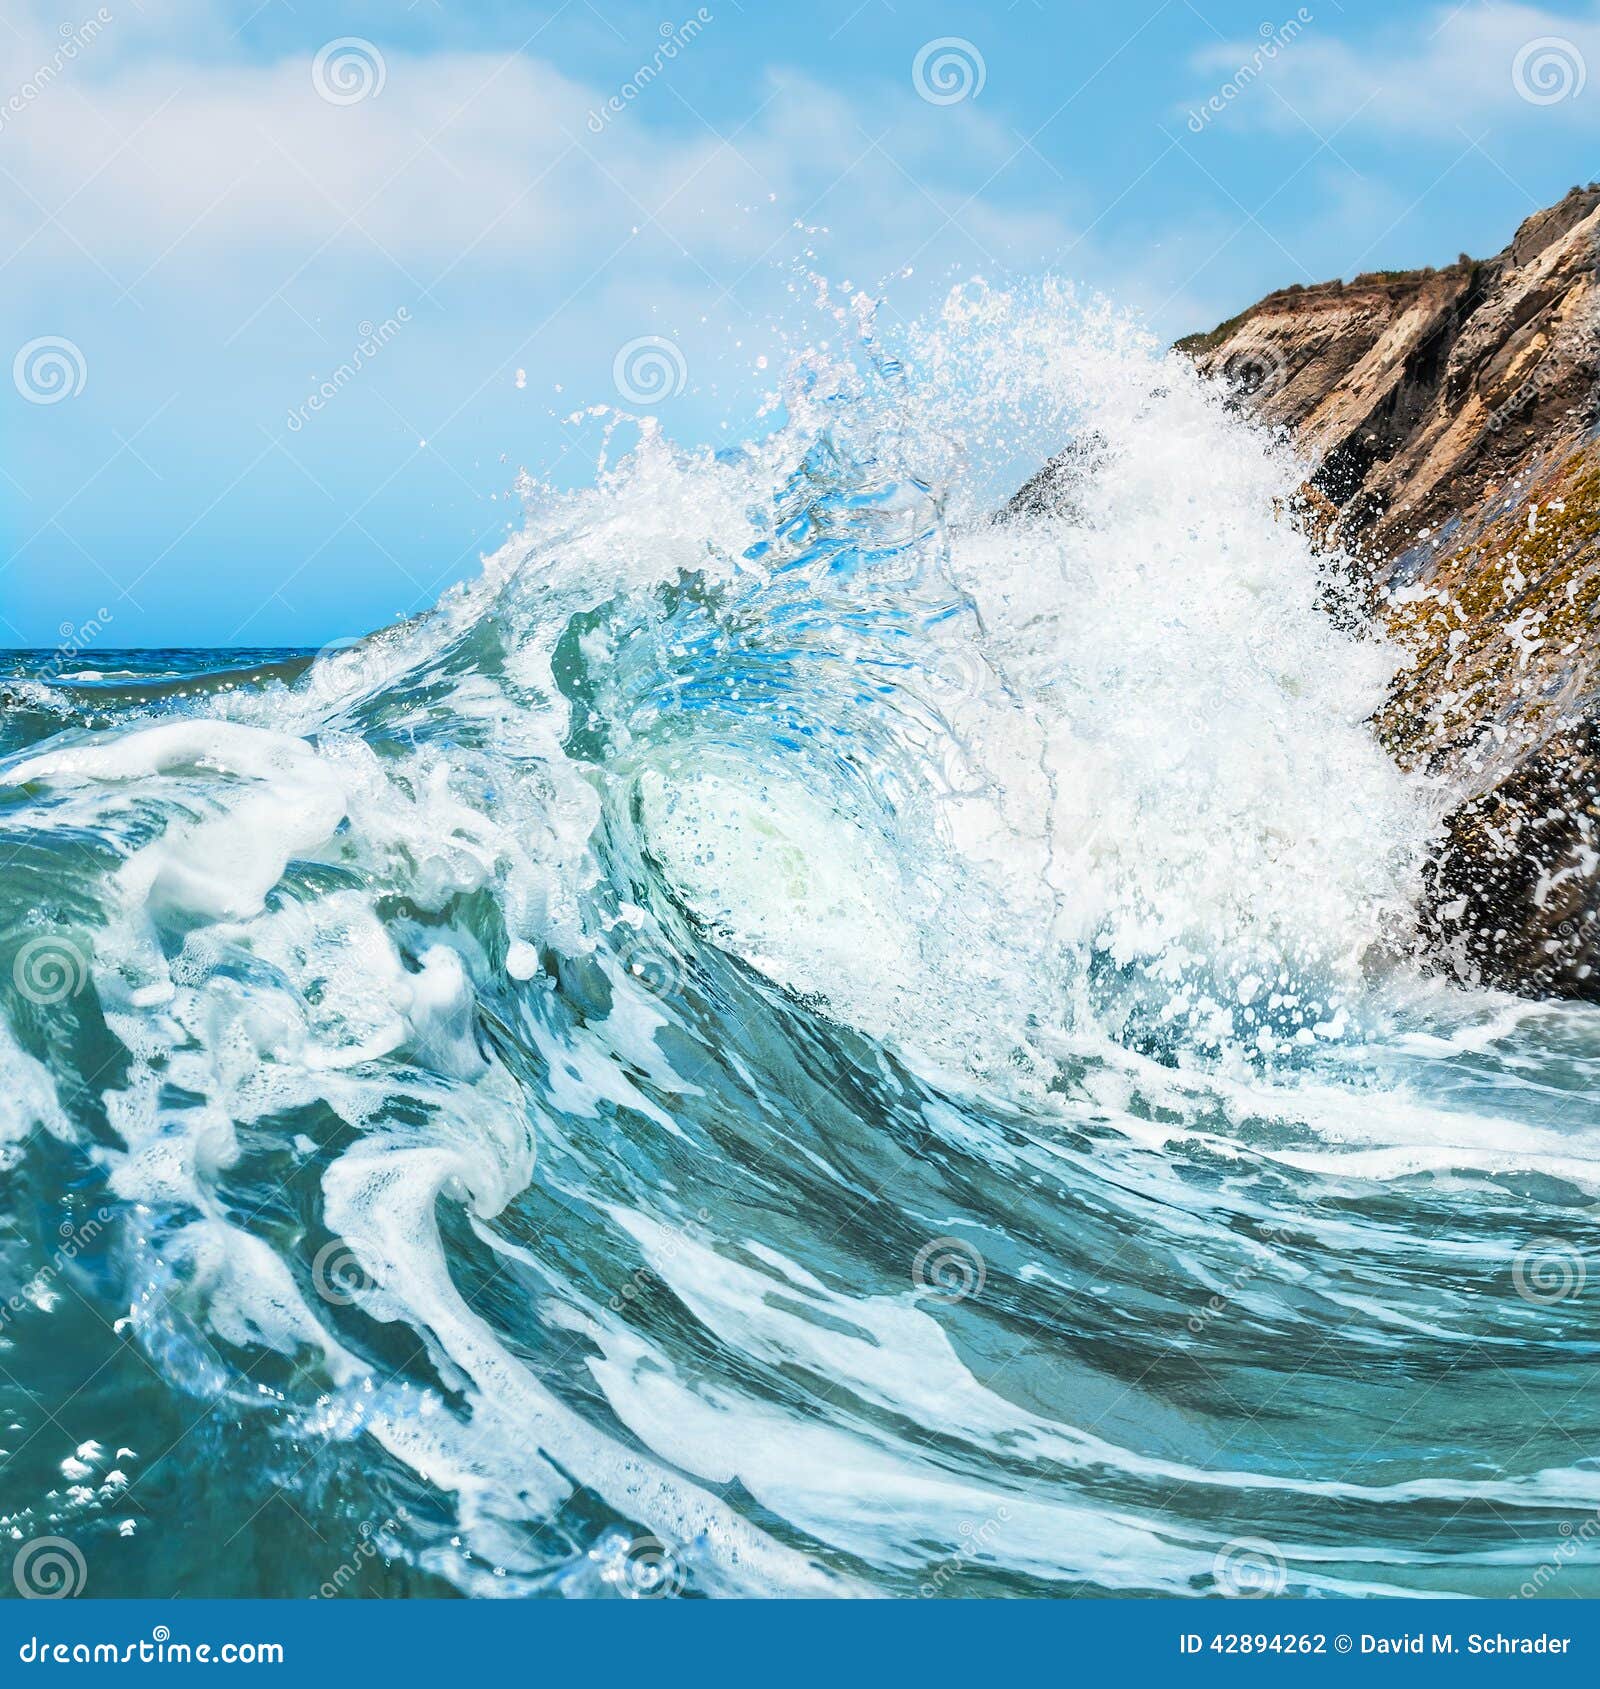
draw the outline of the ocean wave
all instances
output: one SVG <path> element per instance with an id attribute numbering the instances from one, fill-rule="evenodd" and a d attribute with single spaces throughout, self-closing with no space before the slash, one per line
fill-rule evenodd
<path id="1" fill-rule="evenodd" d="M 1368 729 L 1399 655 L 1330 609 L 1348 560 L 1316 554 L 1294 516 L 1301 467 L 1117 314 L 1050 286 L 1023 297 L 972 286 L 891 348 L 858 295 L 849 350 L 798 355 L 760 433 L 718 454 L 677 448 L 648 421 L 587 492 L 532 489 L 526 528 L 425 618 L 221 685 L 170 677 L 36 735 L 0 769 L 13 965 L 1 985 L 16 1107 L 0 1118 L 38 1246 L 66 1192 L 112 1217 L 70 1275 L 85 1303 L 114 1312 L 147 1373 L 124 1406 L 160 1424 L 176 1402 L 210 1403 L 278 1448 L 269 1479 L 315 1518 L 350 1518 L 353 1490 L 383 1493 L 386 1553 L 423 1587 L 565 1595 L 1515 1592 L 1600 1498 L 1587 1421 L 1600 1020 L 1585 1007 L 1518 1005 L 1430 978 L 1413 952 L 1412 906 L 1446 795 L 1392 767 Z M 1072 439 L 1069 496 L 993 519 L 997 496 Z M 112 1553 L 139 1476 L 69 1504 Z M 16 1341 L 47 1344 L 56 1305 L 33 1308 Z M 43 1476 L 29 1525 L 68 1517 Z M 243 1513 L 262 1475 L 221 1473 Z"/>

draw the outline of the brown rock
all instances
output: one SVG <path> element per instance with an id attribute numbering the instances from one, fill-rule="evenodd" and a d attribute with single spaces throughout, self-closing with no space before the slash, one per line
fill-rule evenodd
<path id="1" fill-rule="evenodd" d="M 1306 492 L 1312 526 L 1339 540 L 1360 562 L 1367 606 L 1412 655 L 1375 725 L 1399 761 L 1441 777 L 1458 799 L 1432 872 L 1424 925 L 1435 952 L 1464 976 L 1528 994 L 1600 998 L 1600 400 L 1600 186 L 1591 184 L 1527 220 L 1499 256 L 1436 270 L 1377 274 L 1276 293 L 1213 331 L 1177 343 L 1259 417 L 1288 429 L 1316 467 Z"/>

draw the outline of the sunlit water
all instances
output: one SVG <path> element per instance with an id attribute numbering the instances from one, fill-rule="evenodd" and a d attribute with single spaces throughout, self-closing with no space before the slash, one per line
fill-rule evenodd
<path id="1" fill-rule="evenodd" d="M 85 652 L 6 659 L 0 877 L 5 913 L 0 1134 L 6 1140 L 0 1502 L 15 1548 L 58 1537 L 80 1554 L 87 1594 L 546 1593 L 570 1595 L 1600 1593 L 1595 1219 L 1600 1012 L 1468 992 L 1427 974 L 1411 946 L 1417 880 L 1449 795 L 1400 775 L 1365 725 L 1400 657 L 1339 612 L 1340 561 L 1314 558 L 1291 513 L 1299 466 L 1127 326 L 1048 289 L 1027 303 L 971 289 L 886 351 L 864 309 L 842 313 L 852 352 L 797 356 L 759 436 L 717 456 L 674 449 L 653 427 L 584 495 L 531 488 L 527 528 L 433 614 L 325 655 Z M 1075 437 L 1085 466 L 1062 513 L 993 523 L 995 494 Z"/>

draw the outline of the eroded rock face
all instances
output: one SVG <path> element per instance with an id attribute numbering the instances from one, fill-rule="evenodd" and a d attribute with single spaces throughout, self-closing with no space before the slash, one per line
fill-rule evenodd
<path id="1" fill-rule="evenodd" d="M 1423 920 L 1433 950 L 1462 976 L 1527 994 L 1600 998 L 1600 186 L 1590 185 L 1526 221 L 1500 255 L 1435 271 L 1377 275 L 1275 294 L 1210 333 L 1179 342 L 1205 373 L 1230 384 L 1240 404 L 1290 431 L 1316 468 L 1306 493 L 1328 531 L 1360 562 L 1367 608 L 1412 655 L 1376 725 L 1397 760 L 1441 778 L 1454 800 Z"/>
<path id="2" fill-rule="evenodd" d="M 1530 995 L 1595 998 L 1600 971 L 1600 921 L 1596 917 L 1595 877 L 1600 841 L 1595 809 L 1600 795 L 1600 728 L 1591 717 L 1545 742 L 1537 753 L 1524 758 L 1501 783 L 1454 810 L 1448 821 L 1445 847 L 1435 865 L 1431 887 L 1433 936 L 1443 958 L 1463 977 L 1488 979 Z"/>

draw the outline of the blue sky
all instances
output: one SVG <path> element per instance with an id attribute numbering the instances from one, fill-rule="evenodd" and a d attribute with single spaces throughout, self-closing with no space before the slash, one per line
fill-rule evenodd
<path id="1" fill-rule="evenodd" d="M 562 420 L 588 404 L 618 403 L 619 354 L 638 340 L 663 341 L 668 393 L 649 405 L 677 438 L 702 441 L 738 427 L 777 359 L 799 266 L 887 293 L 891 310 L 912 316 L 968 275 L 1068 274 L 1140 311 L 1164 337 L 1211 325 L 1274 286 L 1495 252 L 1526 214 L 1600 172 L 1600 5 L 1378 4 L 1363 0 L 1133 0 L 1121 5 L 820 0 L 804 7 L 712 0 L 703 7 L 573 0 L 561 5 L 164 0 L 15 0 L 0 23 L 0 308 L 14 380 L 0 384 L 0 644 L 49 646 L 106 611 L 110 644 L 325 644 L 425 606 L 516 524 L 518 471 L 566 484 L 591 477 L 597 428 Z M 313 406 L 336 368 L 361 367 Z"/>

